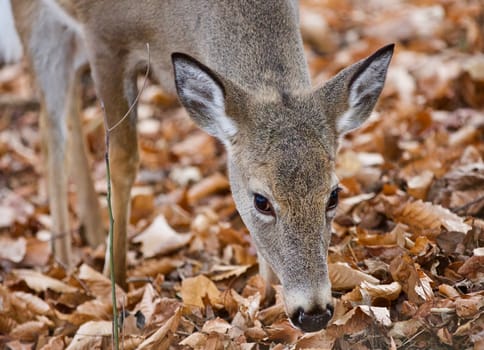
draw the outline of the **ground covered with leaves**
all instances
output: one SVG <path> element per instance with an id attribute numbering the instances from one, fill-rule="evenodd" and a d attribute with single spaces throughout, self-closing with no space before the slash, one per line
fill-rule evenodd
<path id="1" fill-rule="evenodd" d="M 336 72 L 391 41 L 398 45 L 378 108 L 363 128 L 344 139 L 336 165 L 342 189 L 329 255 L 329 267 L 335 301 L 335 315 L 326 330 L 306 335 L 290 326 L 276 285 L 276 300 L 264 300 L 264 285 L 257 271 L 255 248 L 237 213 L 229 191 L 223 146 L 195 127 L 177 103 L 152 84 L 143 91 L 139 108 L 141 166 L 132 197 L 129 257 L 129 291 L 117 290 L 117 299 L 121 309 L 121 342 L 124 349 L 484 349 L 484 24 L 484 9 L 480 0 L 388 1 L 304 0 L 301 10 L 301 24 L 314 84 L 327 80 Z M 0 69 L 0 345 L 6 349 L 90 349 L 111 347 L 112 298 L 109 280 L 101 274 L 105 246 L 94 250 L 81 244 L 82 230 L 77 221 L 75 187 L 70 194 L 77 269 L 69 273 L 53 262 L 48 244 L 51 234 L 40 136 L 38 104 L 24 63 Z M 93 162 L 93 175 L 107 222 L 103 118 L 89 81 L 85 83 L 83 121 Z"/>

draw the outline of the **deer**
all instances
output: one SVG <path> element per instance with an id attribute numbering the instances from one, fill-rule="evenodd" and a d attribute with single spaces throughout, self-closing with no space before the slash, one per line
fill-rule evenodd
<path id="1" fill-rule="evenodd" d="M 136 122 L 136 108 L 131 108 L 138 93 L 136 81 L 138 72 L 149 65 L 154 78 L 167 91 L 178 96 L 179 101 L 196 124 L 223 144 L 227 153 L 227 169 L 233 197 L 238 211 L 256 247 L 260 273 L 268 285 L 281 283 L 286 313 L 293 325 L 306 333 L 324 329 L 332 317 L 334 310 L 327 260 L 331 234 L 331 223 L 336 211 L 340 189 L 335 171 L 335 161 L 341 137 L 362 125 L 374 108 L 383 88 L 394 48 L 393 43 L 381 48 L 369 56 L 351 65 L 320 86 L 312 86 L 300 32 L 297 1 L 285 0 L 250 1 L 190 0 L 16 0 L 11 3 L 17 30 L 41 96 L 41 123 L 48 157 L 47 166 L 50 211 L 53 218 L 53 251 L 56 258 L 69 267 L 72 252 L 67 209 L 67 160 L 71 158 L 67 145 L 71 144 L 72 164 L 76 166 L 81 218 L 86 228 L 86 241 L 94 247 L 105 240 L 95 191 L 90 176 L 79 120 L 79 72 L 89 64 L 97 93 L 104 106 L 107 127 L 117 126 L 110 132 L 110 149 L 112 196 L 114 219 L 114 271 L 117 284 L 126 288 L 127 225 L 129 216 L 130 191 L 136 176 L 138 161 Z M 150 48 L 150 60 L 146 52 L 146 43 Z M 68 123 L 74 134 L 68 137 Z"/>

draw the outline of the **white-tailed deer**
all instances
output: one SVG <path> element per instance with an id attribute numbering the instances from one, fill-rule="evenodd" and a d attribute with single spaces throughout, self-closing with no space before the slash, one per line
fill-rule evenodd
<path id="1" fill-rule="evenodd" d="M 16 0 L 12 2 L 18 30 L 41 93 L 45 141 L 47 145 L 50 206 L 54 224 L 56 257 L 64 263 L 69 263 L 70 245 L 66 193 L 67 114 L 77 118 L 76 78 L 87 54 L 98 95 L 104 104 L 108 125 L 114 126 L 134 102 L 137 93 L 136 76 L 139 68 L 150 64 L 153 74 L 168 91 L 177 92 L 181 103 L 200 127 L 223 142 L 228 153 L 228 167 L 233 196 L 242 219 L 248 228 L 258 251 L 260 271 L 268 284 L 279 280 L 282 285 L 287 312 L 294 325 L 305 331 L 316 331 L 326 326 L 333 313 L 331 289 L 327 267 L 327 252 L 331 234 L 331 223 L 338 201 L 338 182 L 333 169 L 340 136 L 360 126 L 370 114 L 384 85 L 387 69 L 393 53 L 393 45 L 386 46 L 367 58 L 345 69 L 321 87 L 312 87 L 298 27 L 298 5 L 296 1 L 206 0 L 202 1 L 180 0 Z M 115 273 L 118 284 L 126 286 L 126 228 L 129 212 L 129 199 L 138 164 L 136 113 L 134 108 L 128 118 L 112 131 L 110 150 L 115 225 L 114 234 Z M 74 139 L 76 159 L 74 163 L 82 197 L 81 213 L 87 228 L 88 243 L 95 245 L 104 240 L 95 194 L 89 177 L 78 125 L 78 136 Z M 146 42 L 151 47 L 151 61 L 147 62 Z"/>

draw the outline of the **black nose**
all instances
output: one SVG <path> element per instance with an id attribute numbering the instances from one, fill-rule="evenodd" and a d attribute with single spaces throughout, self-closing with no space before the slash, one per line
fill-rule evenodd
<path id="1" fill-rule="evenodd" d="M 318 331 L 326 327 L 333 314 L 334 309 L 332 305 L 328 304 L 325 310 L 322 310 L 319 306 L 310 310 L 306 312 L 300 307 L 291 318 L 292 323 L 297 327 L 306 332 L 313 332 Z"/>

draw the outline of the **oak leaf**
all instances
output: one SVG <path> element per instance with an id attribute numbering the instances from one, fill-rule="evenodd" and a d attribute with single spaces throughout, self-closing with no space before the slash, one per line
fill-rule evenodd
<path id="1" fill-rule="evenodd" d="M 464 219 L 453 213 L 449 210 L 439 205 L 433 204 L 429 202 L 423 202 L 421 199 L 413 202 L 407 202 L 393 212 L 394 220 L 408 225 L 408 226 L 423 230 L 438 230 L 442 227 L 450 231 L 465 233 L 471 229 L 471 226 L 465 223 Z"/>

